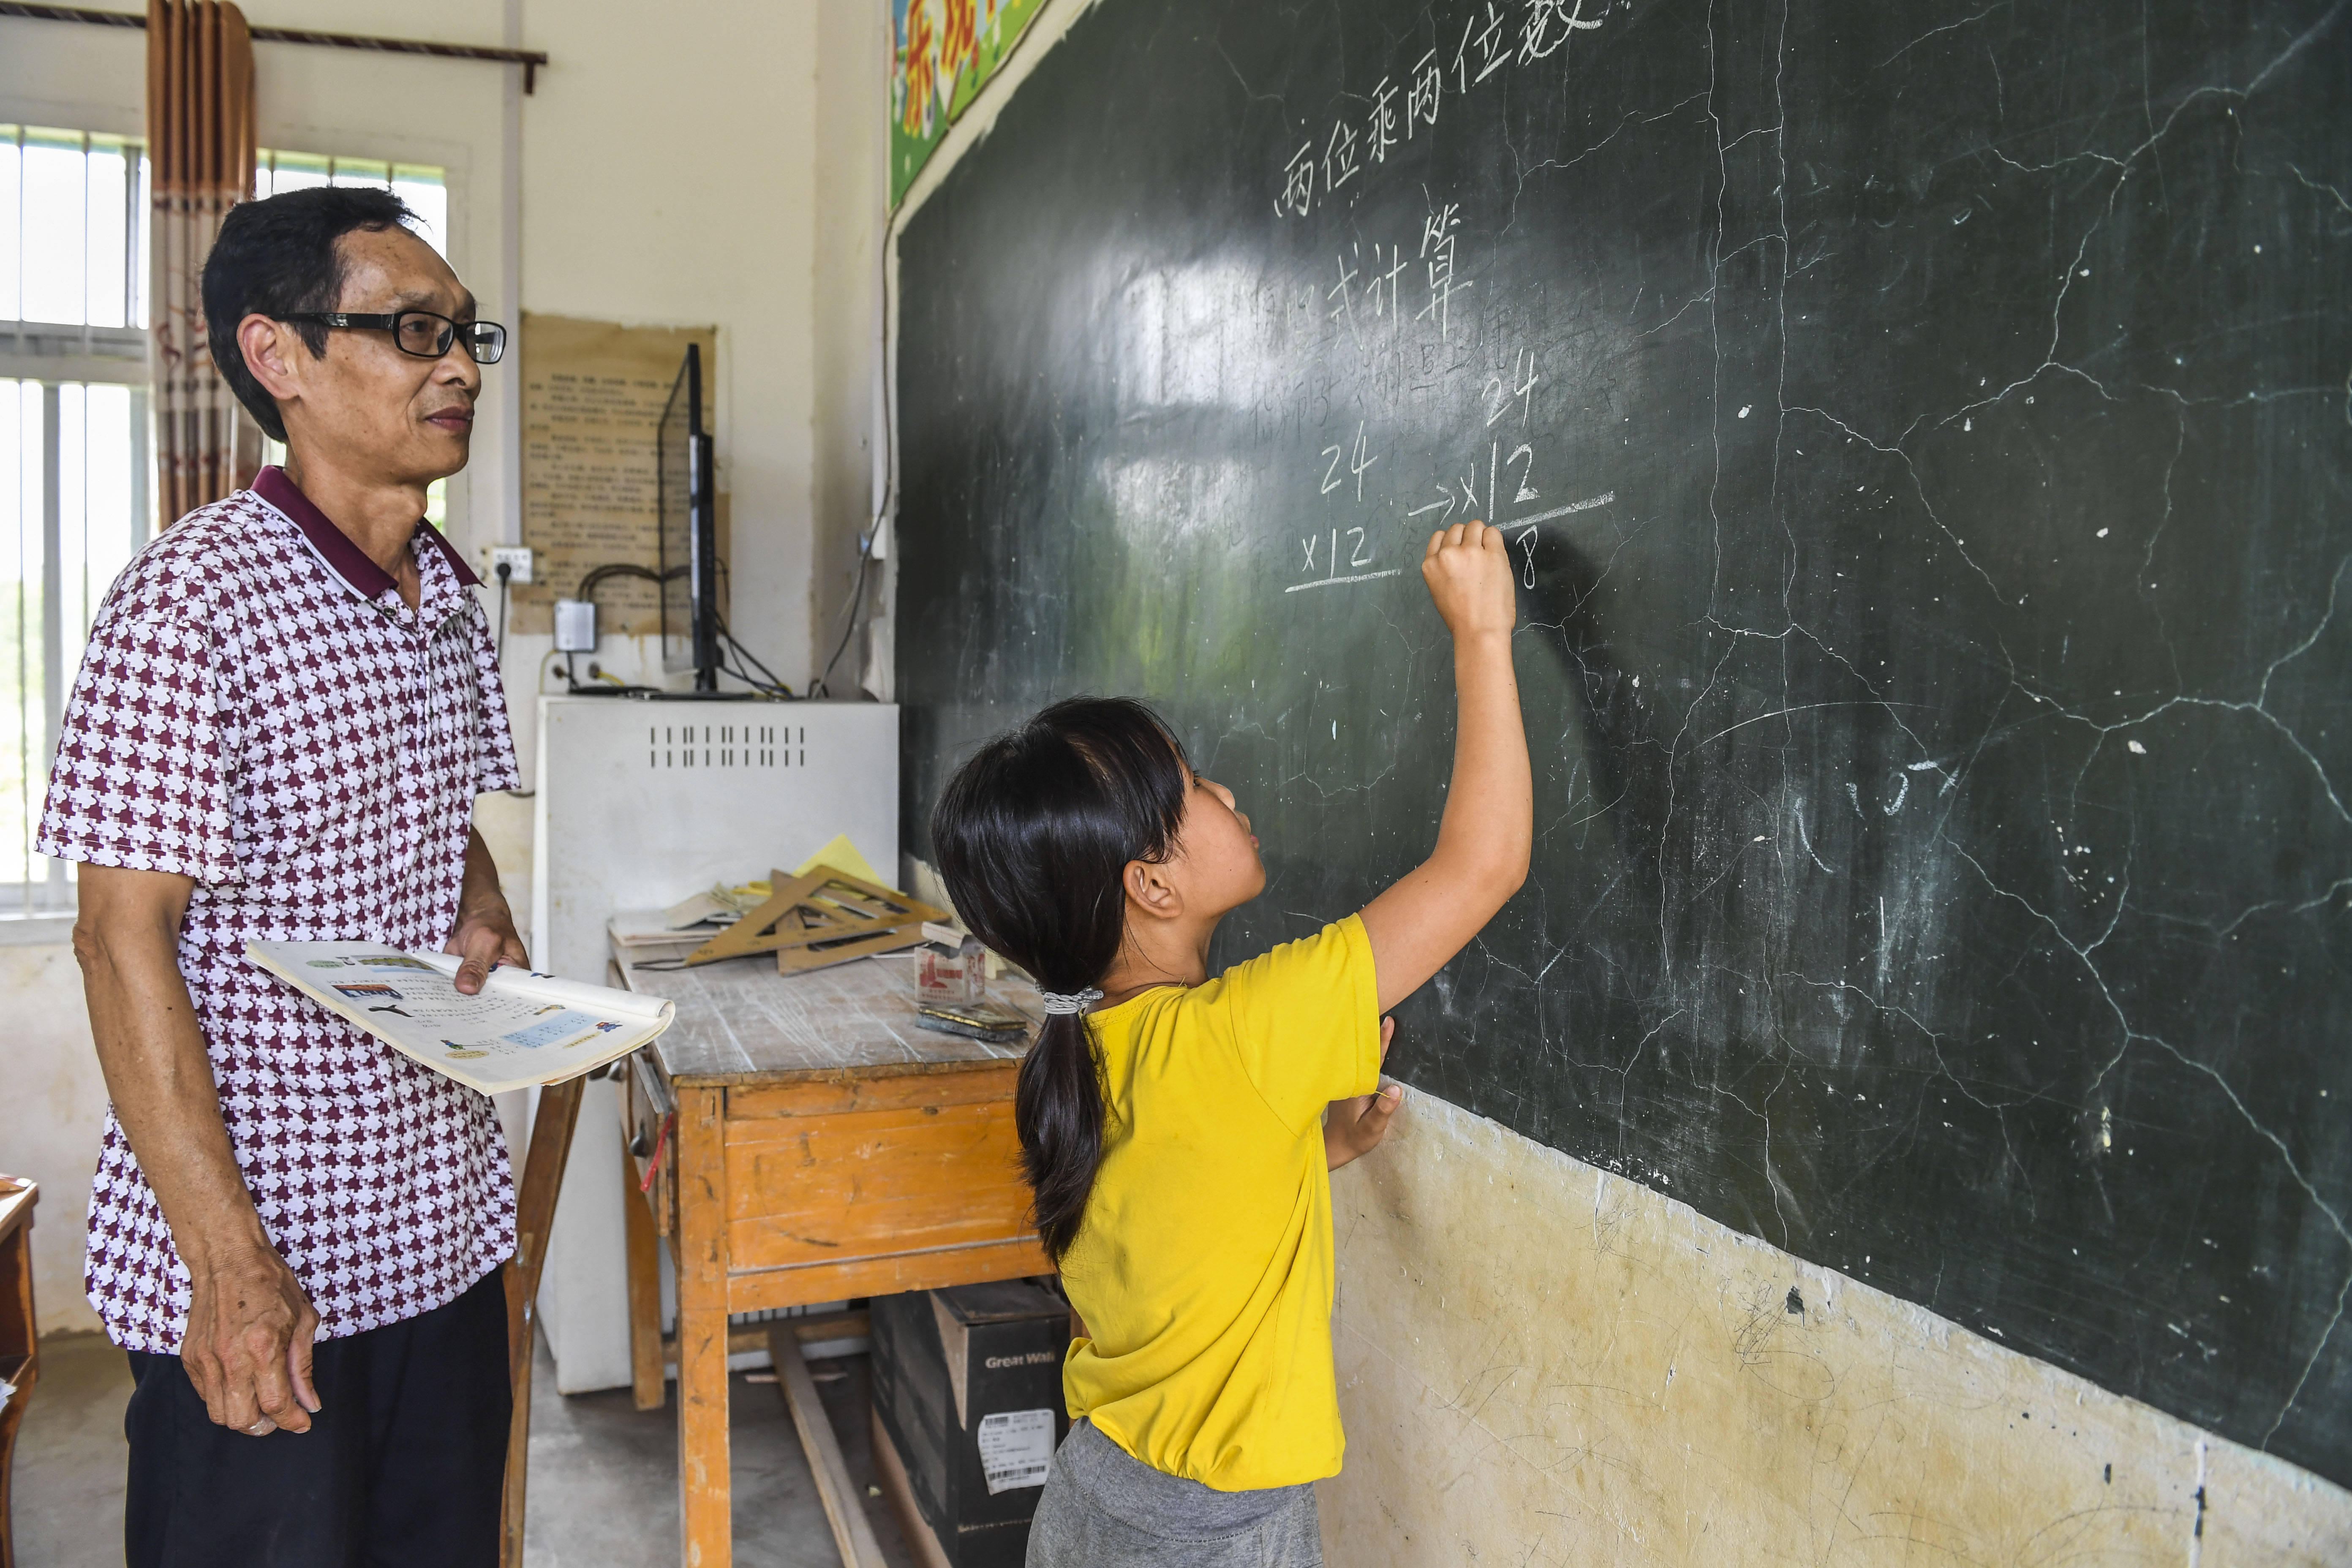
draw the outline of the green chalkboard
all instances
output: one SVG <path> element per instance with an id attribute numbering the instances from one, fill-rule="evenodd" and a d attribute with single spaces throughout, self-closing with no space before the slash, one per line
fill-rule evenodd
<path id="1" fill-rule="evenodd" d="M 1078 19 L 899 235 L 898 672 L 906 710 L 905 842 L 919 854 L 939 784 L 973 742 L 1061 694 L 1116 690 L 1153 700 L 1261 826 L 1273 881 L 1219 939 L 1227 960 L 1349 912 L 1426 852 L 1442 804 L 1453 722 L 1448 644 L 1411 566 L 1432 523 L 1477 515 L 1508 529 L 1524 593 L 1517 656 L 1537 769 L 1538 844 L 1531 883 L 1480 941 L 1402 1011 L 1400 1077 L 1770 1242 L 2243 1441 L 2352 1482 L 2352 31 L 2343 2 L 1709 5 L 1108 0 Z"/>

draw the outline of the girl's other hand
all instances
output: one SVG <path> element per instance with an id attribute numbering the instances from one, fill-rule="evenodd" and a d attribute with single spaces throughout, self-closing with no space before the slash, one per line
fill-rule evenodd
<path id="1" fill-rule="evenodd" d="M 1502 531 L 1475 520 L 1432 534 L 1421 571 L 1440 615 L 1457 641 L 1478 632 L 1509 633 L 1517 624 L 1514 574 Z"/>
<path id="2" fill-rule="evenodd" d="M 1330 1103 L 1324 1127 L 1328 1170 L 1335 1170 L 1381 1144 L 1402 1099 L 1402 1086 L 1390 1085 L 1373 1095 L 1349 1098 Z M 1383 1017 L 1381 1042 L 1383 1063 L 1395 1030 L 1394 1017 Z"/>

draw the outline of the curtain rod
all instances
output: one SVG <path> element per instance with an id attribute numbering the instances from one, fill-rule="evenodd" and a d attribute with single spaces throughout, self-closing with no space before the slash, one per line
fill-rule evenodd
<path id="1" fill-rule="evenodd" d="M 254 41 L 290 43 L 522 65 L 524 93 L 534 92 L 536 69 L 550 63 L 545 52 L 397 39 L 247 25 L 248 35 Z M 0 0 L 0 16 L 13 16 L 144 29 L 146 16 L 71 6 L 21 3 L 17 0 Z"/>

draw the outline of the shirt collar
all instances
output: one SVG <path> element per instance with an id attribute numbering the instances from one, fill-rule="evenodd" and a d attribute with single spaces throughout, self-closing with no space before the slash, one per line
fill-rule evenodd
<path id="1" fill-rule="evenodd" d="M 273 465 L 261 468 L 250 489 L 297 525 L 320 558 L 362 598 L 372 601 L 396 586 L 394 578 L 369 557 L 287 477 L 280 467 Z M 415 531 L 437 549 L 461 585 L 469 588 L 478 585 L 479 580 L 447 540 L 421 517 Z"/>

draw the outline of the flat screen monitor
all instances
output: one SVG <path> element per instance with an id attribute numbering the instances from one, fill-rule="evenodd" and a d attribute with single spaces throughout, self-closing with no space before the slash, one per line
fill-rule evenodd
<path id="1" fill-rule="evenodd" d="M 694 671 L 697 690 L 716 690 L 719 632 L 712 437 L 705 427 L 702 362 L 698 344 L 689 344 L 657 427 L 656 474 L 662 636 L 666 671 Z"/>

